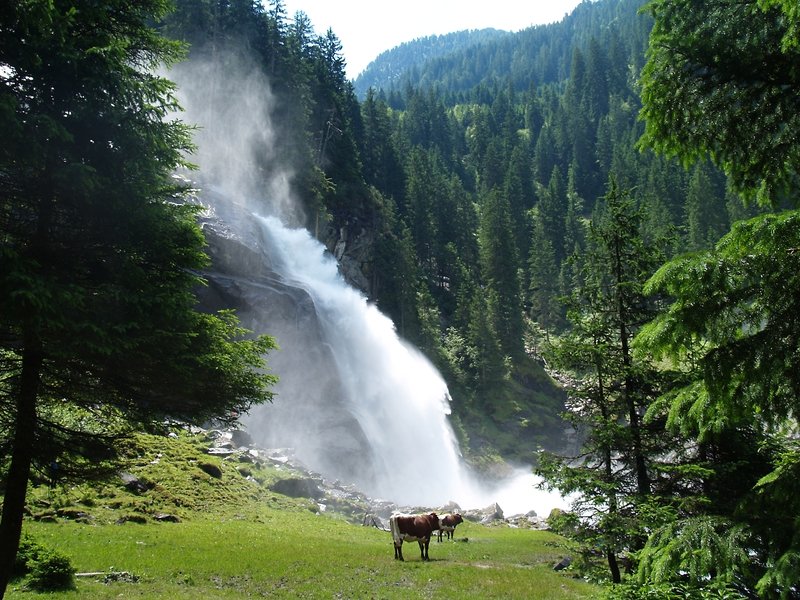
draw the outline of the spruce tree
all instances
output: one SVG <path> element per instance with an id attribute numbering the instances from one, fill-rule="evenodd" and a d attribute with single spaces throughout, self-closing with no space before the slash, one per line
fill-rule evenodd
<path id="1" fill-rule="evenodd" d="M 188 127 L 175 120 L 174 86 L 153 72 L 181 57 L 181 46 L 160 37 L 149 25 L 163 15 L 167 3 L 157 0 L 80 2 L 66 4 L 40 1 L 10 3 L 0 13 L 0 129 L 5 133 L 0 152 L 0 364 L 0 444 L 11 458 L 3 477 L 4 498 L 0 531 L 0 597 L 5 592 L 18 546 L 30 470 L 57 463 L 64 475 L 77 478 L 95 476 L 104 458 L 113 457 L 119 437 L 135 426 L 156 426 L 168 418 L 199 422 L 216 419 L 231 423 L 254 402 L 269 400 L 272 376 L 263 373 L 262 354 L 272 347 L 271 339 L 245 340 L 234 316 L 197 313 L 194 290 L 204 282 L 198 273 L 208 265 L 203 237 L 195 219 L 198 208 L 182 201 L 182 188 L 171 176 L 191 147 Z"/>
<path id="2" fill-rule="evenodd" d="M 648 284 L 647 291 L 672 299 L 666 311 L 639 333 L 638 347 L 686 375 L 679 386 L 661 401 L 672 426 L 679 428 L 698 446 L 698 456 L 724 435 L 750 433 L 750 440 L 734 450 L 740 459 L 761 450 L 772 471 L 760 475 L 757 469 L 738 469 L 738 486 L 727 486 L 727 529 L 744 529 L 738 543 L 746 544 L 746 558 L 734 563 L 719 558 L 708 572 L 687 571 L 692 556 L 670 552 L 671 561 L 662 561 L 671 539 L 662 531 L 653 532 L 648 553 L 661 568 L 640 574 L 652 582 L 673 579 L 694 572 L 694 586 L 713 580 L 734 581 L 745 595 L 772 598 L 795 597 L 800 576 L 800 538 L 797 534 L 800 460 L 796 443 L 800 358 L 798 351 L 798 238 L 800 211 L 790 210 L 738 222 L 710 251 L 679 257 L 662 267 Z M 796 3 L 782 0 L 708 3 L 656 0 L 647 6 L 655 21 L 642 82 L 646 131 L 642 143 L 692 164 L 709 157 L 729 175 L 736 191 L 769 207 L 785 201 L 797 204 L 798 120 L 797 104 L 800 13 Z M 686 531 L 710 532 L 688 519 L 676 525 Z M 724 468 L 729 461 L 709 455 L 711 468 Z M 696 522 L 707 515 L 692 515 Z"/>
<path id="3" fill-rule="evenodd" d="M 567 418 L 588 435 L 578 456 L 559 457 L 545 454 L 537 471 L 549 486 L 567 494 L 577 492 L 575 503 L 576 513 L 585 517 L 580 526 L 580 536 L 586 544 L 600 544 L 606 557 L 612 581 L 621 581 L 618 557 L 620 552 L 637 550 L 641 547 L 645 525 L 639 514 L 639 507 L 648 500 L 653 488 L 653 459 L 661 449 L 657 434 L 645 428 L 641 417 L 653 398 L 652 368 L 646 361 L 634 359 L 630 343 L 638 328 L 652 316 L 653 307 L 643 300 L 642 287 L 660 259 L 658 248 L 645 248 L 641 232 L 641 214 L 629 192 L 621 191 L 612 177 L 607 192 L 595 212 L 587 240 L 587 251 L 582 262 L 581 284 L 570 301 L 569 320 L 572 327 L 555 345 L 553 356 L 556 366 L 576 374 L 577 381 Z"/>
<path id="4" fill-rule="evenodd" d="M 507 198 L 497 190 L 492 190 L 483 197 L 480 215 L 479 242 L 482 279 L 487 289 L 489 301 L 488 308 L 490 323 L 496 334 L 502 352 L 513 359 L 520 358 L 524 353 L 522 338 L 522 311 L 520 281 L 519 275 L 520 263 L 511 225 L 510 209 Z"/>

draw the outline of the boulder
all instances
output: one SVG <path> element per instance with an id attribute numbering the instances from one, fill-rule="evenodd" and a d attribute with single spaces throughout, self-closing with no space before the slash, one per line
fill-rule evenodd
<path id="1" fill-rule="evenodd" d="M 165 522 L 180 523 L 181 519 L 177 516 L 172 514 L 164 513 L 157 513 L 153 515 L 153 519 L 160 522 Z"/>
<path id="2" fill-rule="evenodd" d="M 279 480 L 268 487 L 269 489 L 286 496 L 297 498 L 309 498 L 317 500 L 324 498 L 325 494 L 321 488 L 321 481 L 311 478 L 291 478 Z"/>
<path id="3" fill-rule="evenodd" d="M 231 433 L 231 442 L 233 447 L 237 448 L 248 447 L 253 445 L 253 440 L 250 434 L 243 430 L 233 430 Z"/>
<path id="4" fill-rule="evenodd" d="M 482 509 L 474 510 L 468 510 L 461 513 L 464 518 L 474 522 L 479 522 L 482 524 L 491 524 L 496 522 L 505 520 L 502 508 L 496 503 L 495 503 Z"/>
<path id="5" fill-rule="evenodd" d="M 154 484 L 151 482 L 138 478 L 130 473 L 124 472 L 120 474 L 120 478 L 125 488 L 132 493 L 139 494 L 143 493 L 153 488 Z"/>
<path id="6" fill-rule="evenodd" d="M 565 569 L 571 565 L 572 559 L 570 556 L 566 556 L 557 563 L 553 568 L 554 571 L 560 571 Z"/>

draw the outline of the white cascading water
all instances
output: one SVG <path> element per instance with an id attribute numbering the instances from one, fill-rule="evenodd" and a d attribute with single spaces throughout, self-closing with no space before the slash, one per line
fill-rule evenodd
<path id="1" fill-rule="evenodd" d="M 331 346 L 350 411 L 359 423 L 377 460 L 375 490 L 383 497 L 406 504 L 437 505 L 454 499 L 452 494 L 464 486 L 461 462 L 453 432 L 448 423 L 449 397 L 446 384 L 438 372 L 425 357 L 397 336 L 393 323 L 342 278 L 335 260 L 306 229 L 289 229 L 275 217 L 259 218 L 268 232 L 275 268 L 288 281 L 306 290 L 312 298 L 327 341 Z"/>
<path id="2" fill-rule="evenodd" d="M 296 222 L 294 204 L 289 201 L 286 171 L 266 188 L 257 178 L 253 152 L 276 151 L 270 125 L 270 96 L 268 86 L 255 69 L 241 71 L 241 64 L 229 58 L 227 64 L 188 63 L 168 74 L 178 84 L 186 121 L 202 126 L 195 138 L 199 150 L 192 160 L 199 165 L 201 175 L 220 195 L 240 204 L 257 199 L 251 214 L 262 226 L 271 265 L 286 283 L 303 289 L 312 298 L 317 317 L 336 364 L 338 382 L 344 394 L 347 409 L 357 421 L 369 445 L 374 462 L 374 475 L 361 483 L 364 493 L 408 506 L 441 506 L 452 501 L 464 508 L 481 508 L 497 502 L 507 515 L 534 511 L 546 516 L 552 508 L 565 504 L 559 496 L 536 489 L 534 475 L 525 467 L 503 483 L 488 488 L 474 478 L 462 460 L 448 417 L 450 411 L 447 385 L 439 373 L 423 355 L 398 336 L 392 322 L 342 278 L 334 258 L 306 229 L 288 226 L 286 222 Z M 310 377 L 308 365 L 275 373 L 283 380 Z M 274 406 L 265 406 L 262 411 L 269 416 Z M 299 436 L 295 436 L 294 443 L 303 444 Z"/>

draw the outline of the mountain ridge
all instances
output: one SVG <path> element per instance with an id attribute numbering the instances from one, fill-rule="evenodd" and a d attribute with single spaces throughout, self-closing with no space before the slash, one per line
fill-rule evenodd
<path id="1" fill-rule="evenodd" d="M 401 77 L 409 70 L 423 63 L 464 49 L 476 45 L 480 45 L 493 40 L 513 34 L 509 31 L 492 28 L 482 28 L 480 29 L 462 30 L 444 34 L 436 34 L 417 38 L 381 52 L 354 80 L 354 86 L 357 96 L 363 99 L 370 88 L 378 89 L 386 87 Z"/>

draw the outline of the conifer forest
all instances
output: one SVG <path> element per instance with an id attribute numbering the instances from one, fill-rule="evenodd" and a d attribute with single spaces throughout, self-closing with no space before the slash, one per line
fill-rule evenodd
<path id="1" fill-rule="evenodd" d="M 551 517 L 551 527 L 577 544 L 580 575 L 607 584 L 608 598 L 800 598 L 800 4 L 793 0 L 585 0 L 559 23 L 509 32 L 483 30 L 415 40 L 382 55 L 354 80 L 348 79 L 340 41 L 332 29 L 320 34 L 305 13 L 288 14 L 282 0 L 185 0 L 26 2 L 0 8 L 0 445 L 4 494 L 0 564 L 9 556 L 27 470 L 66 448 L 112 448 L 118 432 L 163 417 L 220 417 L 269 400 L 272 376 L 255 374 L 274 339 L 245 339 L 233 313 L 195 313 L 190 292 L 207 264 L 193 206 L 170 200 L 185 192 L 168 174 L 191 161 L 191 126 L 165 117 L 174 107 L 170 81 L 147 70 L 160 64 L 216 58 L 255 65 L 270 83 L 278 152 L 263 152 L 262 175 L 290 168 L 292 193 L 302 202 L 305 226 L 328 245 L 338 232 L 365 233 L 371 245 L 361 264 L 362 291 L 441 372 L 453 397 L 451 421 L 465 456 L 480 470 L 501 459 L 533 464 L 545 487 L 575 498 L 570 510 Z M 78 457 L 66 467 L 91 478 L 92 464 Z M 65 419 L 55 398 L 74 398 L 73 416 Z M 99 415 L 104 426 L 86 430 L 73 422 Z"/>

